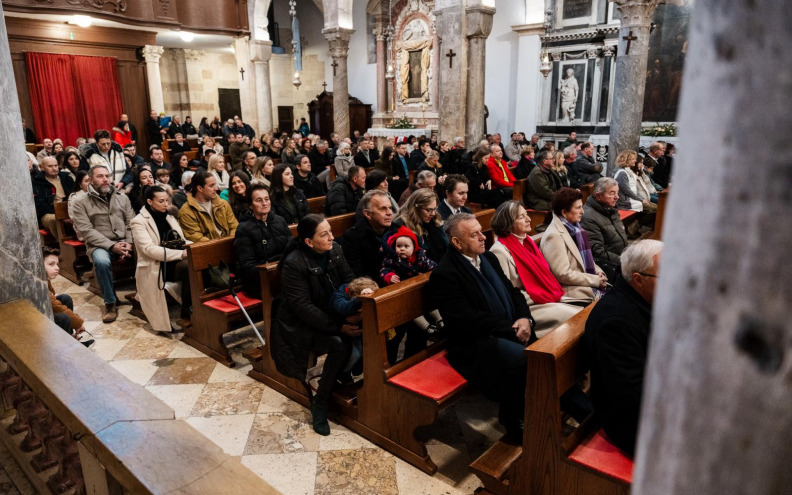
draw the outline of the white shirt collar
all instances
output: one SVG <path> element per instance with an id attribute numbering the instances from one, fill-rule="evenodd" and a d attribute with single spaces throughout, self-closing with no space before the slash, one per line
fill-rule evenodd
<path id="1" fill-rule="evenodd" d="M 463 257 L 467 260 L 473 265 L 475 269 L 480 271 L 480 257 L 473 258 L 462 254 Z"/>
<path id="2" fill-rule="evenodd" d="M 456 214 L 461 212 L 461 208 L 456 208 L 449 204 L 447 200 L 448 199 L 443 199 L 444 203 L 447 205 L 450 210 L 452 214 Z"/>

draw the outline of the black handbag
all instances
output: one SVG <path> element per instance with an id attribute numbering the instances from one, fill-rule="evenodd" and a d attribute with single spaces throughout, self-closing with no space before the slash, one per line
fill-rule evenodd
<path id="1" fill-rule="evenodd" d="M 171 229 L 165 234 L 164 239 L 161 239 L 160 246 L 163 247 L 163 254 L 164 252 L 163 260 L 160 265 L 158 280 L 158 286 L 159 290 L 164 290 L 166 281 L 166 266 L 168 262 L 166 261 L 167 257 L 167 249 L 179 250 L 183 250 L 187 242 L 183 239 L 178 231 Z"/>

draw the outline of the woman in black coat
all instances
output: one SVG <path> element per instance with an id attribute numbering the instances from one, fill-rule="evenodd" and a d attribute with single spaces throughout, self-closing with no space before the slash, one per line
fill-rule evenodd
<path id="1" fill-rule="evenodd" d="M 239 224 L 236 231 L 234 247 L 243 281 L 244 291 L 248 296 L 257 299 L 261 297 L 261 287 L 257 266 L 266 263 L 280 260 L 288 242 L 292 239 L 291 231 L 284 219 L 271 212 L 271 204 L 269 192 L 266 186 L 259 184 L 249 186 L 250 210 L 252 214 Z"/>
<path id="2" fill-rule="evenodd" d="M 274 169 L 272 176 L 271 190 L 274 207 L 276 213 L 285 219 L 288 224 L 294 224 L 299 222 L 303 218 L 311 212 L 307 202 L 305 195 L 301 190 L 294 186 L 294 174 L 291 167 L 285 164 L 279 164 Z"/>
<path id="3" fill-rule="evenodd" d="M 308 388 L 305 378 L 310 353 L 327 354 L 320 381 L 311 405 L 314 431 L 322 435 L 329 435 L 330 429 L 327 417 L 329 399 L 336 381 L 349 359 L 352 347 L 349 338 L 361 335 L 360 316 L 351 317 L 340 321 L 331 315 L 331 294 L 342 284 L 350 282 L 354 276 L 343 255 L 341 247 L 334 243 L 330 225 L 321 215 L 310 214 L 300 221 L 297 228 L 298 236 L 290 241 L 279 267 L 281 274 L 281 301 L 271 334 L 272 356 L 279 372 L 299 380 Z"/>

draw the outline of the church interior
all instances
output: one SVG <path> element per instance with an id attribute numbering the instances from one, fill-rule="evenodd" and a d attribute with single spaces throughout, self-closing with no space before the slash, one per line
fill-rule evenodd
<path id="1" fill-rule="evenodd" d="M 790 205 L 790 165 L 782 156 L 792 124 L 787 102 L 792 79 L 786 7 L 767 0 L 1 0 L 0 34 L 2 77 L 0 219 L 0 494 L 332 494 L 449 495 L 773 494 L 790 492 L 792 448 L 792 265 L 783 262 L 792 231 L 782 212 Z M 461 330 L 488 334 L 463 353 Z M 354 281 L 370 274 L 375 288 L 355 294 Z M 453 265 L 474 285 L 447 283 Z M 516 346 L 501 356 L 494 340 Z M 495 328 L 503 319 L 510 336 L 499 336 Z M 357 305 L 342 314 L 341 301 Z"/>

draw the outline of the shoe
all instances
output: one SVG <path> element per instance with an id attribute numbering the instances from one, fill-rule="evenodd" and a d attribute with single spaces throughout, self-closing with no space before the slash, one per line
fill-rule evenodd
<path id="1" fill-rule="evenodd" d="M 88 348 L 90 348 L 95 342 L 95 340 L 93 339 L 88 339 L 90 340 L 86 340 L 80 341 L 81 344 Z"/>
<path id="2" fill-rule="evenodd" d="M 184 330 L 192 326 L 191 321 L 189 318 L 180 318 L 175 322 Z"/>
<path id="3" fill-rule="evenodd" d="M 118 315 L 117 310 L 115 304 L 105 304 L 105 311 L 103 315 L 102 314 L 102 319 L 103 323 L 110 323 L 116 320 Z"/>
<path id="4" fill-rule="evenodd" d="M 327 436 L 330 435 L 330 426 L 327 417 L 328 411 L 328 407 L 319 405 L 313 402 L 311 409 L 313 428 L 315 432 L 323 436 Z"/>

